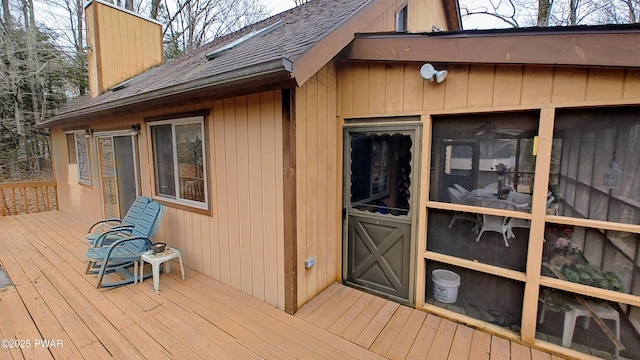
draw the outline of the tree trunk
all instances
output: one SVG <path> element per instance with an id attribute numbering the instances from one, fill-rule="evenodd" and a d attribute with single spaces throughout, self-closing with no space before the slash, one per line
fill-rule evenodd
<path id="1" fill-rule="evenodd" d="M 570 0 L 570 25 L 577 25 L 577 14 L 578 0 Z"/>
<path id="2" fill-rule="evenodd" d="M 551 0 L 538 0 L 538 7 L 537 26 L 540 27 L 548 27 L 549 25 L 549 19 L 551 11 Z"/>
<path id="3" fill-rule="evenodd" d="M 125 0 L 125 9 L 132 11 L 134 11 L 133 5 L 134 7 L 134 1 L 132 0 Z"/>
<path id="4" fill-rule="evenodd" d="M 83 10 L 84 12 L 83 0 L 76 0 L 76 21 L 77 25 L 76 42 L 76 60 L 78 64 L 85 65 L 84 46 L 84 40 L 83 17 Z M 78 90 L 80 95 L 85 95 L 86 89 L 83 81 L 78 81 Z"/>
<path id="5" fill-rule="evenodd" d="M 151 3 L 150 17 L 155 20 L 157 20 L 160 4 L 160 0 L 152 0 Z"/>
<path id="6" fill-rule="evenodd" d="M 12 23 L 9 0 L 2 0 L 3 16 L 3 20 L 5 25 L 8 30 L 12 29 Z"/>

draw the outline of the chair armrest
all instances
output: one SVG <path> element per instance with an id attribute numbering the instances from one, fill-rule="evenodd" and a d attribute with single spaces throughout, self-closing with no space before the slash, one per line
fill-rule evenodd
<path id="1" fill-rule="evenodd" d="M 95 227 L 101 224 L 110 223 L 116 223 L 121 224 L 122 220 L 121 219 L 113 218 L 108 218 L 110 219 L 105 219 L 99 220 L 95 222 L 90 225 L 87 231 L 87 233 L 92 233 Z"/>
<path id="2" fill-rule="evenodd" d="M 120 246 L 124 246 L 125 244 L 129 242 L 143 240 L 145 243 L 143 248 L 140 253 L 140 256 L 145 251 L 152 249 L 153 244 L 149 238 L 143 237 L 137 236 L 139 237 L 129 237 L 117 240 L 110 246 L 108 251 L 105 257 L 105 261 L 110 257 L 112 252 Z"/>
<path id="3" fill-rule="evenodd" d="M 98 237 L 93 245 L 95 246 L 93 247 L 101 247 L 103 246 L 103 242 L 107 239 L 108 235 L 112 235 L 119 234 L 123 236 L 124 237 L 129 237 L 131 234 L 132 229 L 133 231 L 133 227 L 126 227 L 122 226 L 124 227 L 119 227 L 119 229 L 114 229 L 107 231 L 103 233 Z M 113 245 L 112 243 L 110 246 Z"/>

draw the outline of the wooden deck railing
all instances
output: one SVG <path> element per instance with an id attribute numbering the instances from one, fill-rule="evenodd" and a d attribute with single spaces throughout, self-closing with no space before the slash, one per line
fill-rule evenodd
<path id="1" fill-rule="evenodd" d="M 57 189 L 57 184 L 54 180 L 49 182 L 28 182 L 0 183 L 0 216 L 15 215 L 50 211 L 58 209 Z"/>

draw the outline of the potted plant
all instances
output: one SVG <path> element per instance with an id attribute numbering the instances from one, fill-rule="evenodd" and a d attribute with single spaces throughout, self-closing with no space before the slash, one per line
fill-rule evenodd
<path id="1" fill-rule="evenodd" d="M 505 199 L 508 197 L 510 190 L 505 188 L 505 176 L 508 170 L 508 168 L 505 164 L 501 163 L 499 163 L 499 164 L 495 166 L 496 172 L 498 176 L 498 190 L 497 194 L 499 199 Z"/>
<path id="2" fill-rule="evenodd" d="M 563 235 L 558 237 L 552 246 L 552 255 L 549 260 L 549 264 L 558 268 L 564 277 L 569 281 L 599 288 L 621 292 L 626 292 L 625 285 L 616 273 L 612 271 L 603 272 L 598 266 L 589 263 L 583 254 L 581 248 L 568 237 Z"/>

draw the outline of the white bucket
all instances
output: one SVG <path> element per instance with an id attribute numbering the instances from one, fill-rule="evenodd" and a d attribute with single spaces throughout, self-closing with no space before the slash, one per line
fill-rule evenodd
<path id="1" fill-rule="evenodd" d="M 432 271 L 432 279 L 434 284 L 433 295 L 436 300 L 445 303 L 454 303 L 457 301 L 458 289 L 460 282 L 460 276 L 457 274 L 451 271 L 443 269 L 437 269 Z"/>

